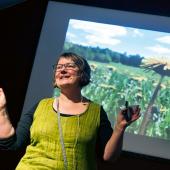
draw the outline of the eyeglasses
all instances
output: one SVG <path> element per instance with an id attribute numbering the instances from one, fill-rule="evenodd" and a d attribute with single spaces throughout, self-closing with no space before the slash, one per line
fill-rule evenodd
<path id="1" fill-rule="evenodd" d="M 61 71 L 63 68 L 69 70 L 75 70 L 77 67 L 78 66 L 74 63 L 68 63 L 64 64 L 58 64 L 53 66 L 54 70 L 59 71 Z"/>

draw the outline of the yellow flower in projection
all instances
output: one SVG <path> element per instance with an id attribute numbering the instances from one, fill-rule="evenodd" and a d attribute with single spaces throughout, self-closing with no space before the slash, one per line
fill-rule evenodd
<path id="1" fill-rule="evenodd" d="M 141 92 L 139 92 L 135 94 L 137 95 L 136 96 L 140 97 L 144 97 L 143 96 Z"/>
<path id="2" fill-rule="evenodd" d="M 107 89 L 111 89 L 115 90 L 117 88 L 113 85 L 101 84 L 100 83 L 100 87 Z"/>
<path id="3" fill-rule="evenodd" d="M 90 63 L 91 70 L 94 71 L 95 71 L 96 67 L 97 69 L 97 64 L 92 63 L 91 65 Z"/>
<path id="4" fill-rule="evenodd" d="M 106 67 L 111 71 L 116 71 L 116 67 L 109 65 Z"/>
<path id="5" fill-rule="evenodd" d="M 162 106 L 161 105 L 160 112 L 167 112 L 168 110 L 168 109 Z"/>
<path id="6" fill-rule="evenodd" d="M 168 76 L 170 76 L 170 57 L 147 57 L 143 59 L 142 62 L 141 67 L 145 68 L 147 70 L 152 70 L 161 75 Z"/>
<path id="7" fill-rule="evenodd" d="M 162 89 L 166 89 L 166 84 L 165 86 L 162 82 L 160 85 L 160 86 Z M 153 86 L 156 87 L 157 85 L 156 81 L 154 84 L 153 82 Z"/>
<path id="8" fill-rule="evenodd" d="M 148 79 L 146 77 L 140 76 L 135 76 L 131 78 L 138 81 L 146 81 Z"/>

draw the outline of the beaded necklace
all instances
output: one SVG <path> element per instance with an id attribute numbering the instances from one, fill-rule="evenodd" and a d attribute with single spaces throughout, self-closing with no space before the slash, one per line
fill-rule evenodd
<path id="1" fill-rule="evenodd" d="M 67 170 L 68 168 L 68 164 L 66 152 L 64 140 L 62 128 L 61 121 L 61 114 L 59 110 L 59 98 L 57 101 L 57 109 L 58 121 L 59 135 L 60 141 L 62 152 L 64 163 L 64 169 Z M 73 169 L 75 169 L 75 151 L 74 151 L 77 144 L 80 130 L 80 120 L 79 116 L 80 116 L 79 114 L 75 116 L 77 116 L 77 126 L 75 142 L 73 148 Z M 83 97 L 81 97 L 81 104 L 83 100 Z"/>

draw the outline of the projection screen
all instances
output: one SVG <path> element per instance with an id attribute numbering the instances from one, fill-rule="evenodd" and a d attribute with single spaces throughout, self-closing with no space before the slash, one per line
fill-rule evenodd
<path id="1" fill-rule="evenodd" d="M 82 90 L 83 95 L 94 101 L 103 105 L 113 126 L 119 108 L 124 104 L 125 100 L 128 100 L 130 104 L 139 104 L 141 108 L 141 118 L 129 127 L 127 129 L 124 137 L 123 150 L 146 155 L 168 159 L 170 159 L 170 67 L 170 18 L 161 16 L 152 15 L 101 8 L 49 1 L 41 33 L 37 49 L 33 67 L 22 112 L 26 112 L 36 103 L 43 98 L 58 95 L 57 89 L 53 89 L 52 83 L 53 75 L 53 70 L 52 66 L 55 62 L 57 57 L 61 52 L 68 51 L 72 51 L 84 56 L 88 61 L 92 70 L 92 74 L 91 83 Z"/>

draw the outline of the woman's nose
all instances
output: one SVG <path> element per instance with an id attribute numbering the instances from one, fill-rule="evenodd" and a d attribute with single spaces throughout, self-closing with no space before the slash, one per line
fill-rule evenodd
<path id="1" fill-rule="evenodd" d="M 62 74 L 63 74 L 67 73 L 65 67 L 62 67 L 61 71 L 59 72 Z"/>

